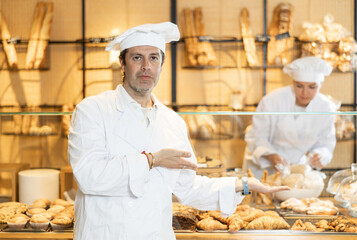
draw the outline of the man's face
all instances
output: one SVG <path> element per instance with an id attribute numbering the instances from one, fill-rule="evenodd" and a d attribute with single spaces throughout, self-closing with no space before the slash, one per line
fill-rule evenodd
<path id="1" fill-rule="evenodd" d="M 125 56 L 125 60 L 126 64 L 124 66 L 122 58 L 120 60 L 122 68 L 125 74 L 124 88 L 128 91 L 132 93 L 138 94 L 143 94 L 150 93 L 157 83 L 162 69 L 162 59 L 161 52 L 158 48 L 151 46 L 138 46 L 127 49 L 128 51 Z"/>
<path id="2" fill-rule="evenodd" d="M 304 82 L 294 81 L 293 87 L 294 85 L 294 90 L 296 97 L 296 104 L 303 107 L 307 106 L 310 102 L 315 96 L 318 90 L 318 86 L 316 83 L 308 82 Z"/>

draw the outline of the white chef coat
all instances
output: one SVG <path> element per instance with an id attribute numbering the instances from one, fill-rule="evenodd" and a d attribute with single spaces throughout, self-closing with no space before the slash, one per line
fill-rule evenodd
<path id="1" fill-rule="evenodd" d="M 265 114 L 263 115 L 253 115 L 253 124 L 246 134 L 245 139 L 247 146 L 244 159 L 244 169 L 251 168 L 256 177 L 261 177 L 263 170 L 267 169 L 271 175 L 275 171 L 268 160 L 261 156 L 275 153 L 286 159 L 289 164 L 303 164 L 307 161 L 305 154 L 309 152 L 320 154 L 323 166 L 327 164 L 331 161 L 336 143 L 334 120 L 335 115 L 300 115 L 286 114 L 279 115 Z M 294 112 L 296 99 L 292 86 L 288 86 L 276 90 L 263 97 L 257 108 L 257 112 Z M 318 92 L 305 109 L 305 112 L 332 112 L 337 110 L 337 106 L 324 95 Z"/>
<path id="2" fill-rule="evenodd" d="M 75 211 L 76 219 L 74 231 L 74 238 L 78 240 L 119 239 L 140 240 L 157 239 L 168 240 L 176 238 L 172 229 L 172 194 L 176 195 L 180 202 L 204 210 L 220 210 L 227 215 L 234 212 L 236 206 L 243 198 L 242 194 L 235 192 L 235 178 L 223 178 L 211 179 L 206 177 L 196 176 L 195 171 L 184 169 L 169 169 L 161 167 L 156 167 L 150 170 L 145 156 L 141 151 L 154 152 L 164 148 L 173 148 L 192 152 L 191 162 L 197 162 L 187 135 L 186 123 L 173 111 L 163 105 L 152 95 L 154 106 L 149 115 L 150 120 L 148 126 L 140 105 L 129 96 L 123 87 L 119 85 L 116 90 L 105 92 L 96 96 L 88 97 L 78 104 L 73 114 L 71 124 L 69 136 L 69 159 L 78 187 L 75 203 Z"/>

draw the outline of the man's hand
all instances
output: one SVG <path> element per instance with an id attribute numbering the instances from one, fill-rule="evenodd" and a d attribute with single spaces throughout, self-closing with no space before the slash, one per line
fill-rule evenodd
<path id="1" fill-rule="evenodd" d="M 197 170 L 197 165 L 186 159 L 184 158 L 188 158 L 191 157 L 191 153 L 189 152 L 184 151 L 175 149 L 163 149 L 157 152 L 151 154 L 153 154 L 155 158 L 155 162 L 154 167 L 159 166 L 174 169 L 186 169 Z"/>
<path id="2" fill-rule="evenodd" d="M 271 154 L 262 156 L 263 157 L 270 161 L 275 170 L 279 171 L 281 169 L 277 169 L 276 166 L 279 166 L 277 165 L 282 164 L 284 166 L 288 165 L 287 161 L 283 158 L 277 154 Z"/>
<path id="3" fill-rule="evenodd" d="M 286 190 L 290 190 L 290 188 L 286 186 L 269 186 L 271 185 L 261 183 L 258 179 L 251 177 L 249 178 L 248 179 L 248 186 L 250 191 L 265 193 L 274 193 L 280 191 Z M 236 192 L 242 191 L 243 189 L 242 181 L 241 179 L 237 179 L 236 182 Z"/>
<path id="4" fill-rule="evenodd" d="M 320 154 L 316 153 L 312 153 L 310 154 L 309 155 L 310 163 L 311 167 L 318 169 L 322 169 L 323 167 L 322 163 L 321 162 L 322 159 L 321 158 Z"/>

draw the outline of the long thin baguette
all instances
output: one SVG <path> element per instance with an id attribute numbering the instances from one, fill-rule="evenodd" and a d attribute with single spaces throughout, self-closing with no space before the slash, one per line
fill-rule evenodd
<path id="1" fill-rule="evenodd" d="M 1 11 L 0 12 L 0 28 L 2 43 L 3 47 L 7 60 L 7 61 L 9 68 L 16 69 L 18 66 L 18 60 L 16 50 L 14 44 L 11 44 L 7 43 L 7 39 L 11 39 L 11 35 L 9 31 L 4 17 Z"/>
<path id="2" fill-rule="evenodd" d="M 197 56 L 198 64 L 202 66 L 207 65 L 213 66 L 217 65 L 217 62 L 215 53 L 212 45 L 210 42 L 204 41 L 202 42 L 198 41 L 198 51 Z M 194 9 L 194 17 L 195 29 L 197 36 L 204 36 L 206 35 L 205 26 L 203 22 L 203 17 L 202 8 L 198 7 Z"/>
<path id="3" fill-rule="evenodd" d="M 34 13 L 34 17 L 32 23 L 30 33 L 28 47 L 26 59 L 26 66 L 25 64 L 26 69 L 30 69 L 34 68 L 34 65 L 37 47 L 41 29 L 42 24 L 44 17 L 45 4 L 42 2 L 38 2 L 36 5 Z"/>
<path id="4" fill-rule="evenodd" d="M 252 67 L 258 65 L 258 59 L 257 55 L 256 50 L 255 40 L 252 34 L 252 33 L 249 20 L 249 13 L 247 8 L 243 8 L 240 14 L 240 23 L 241 31 L 245 53 L 247 59 L 248 65 Z"/>
<path id="5" fill-rule="evenodd" d="M 36 55 L 35 59 L 34 68 L 38 68 L 42 67 L 46 55 L 46 51 L 48 46 L 48 41 L 50 37 L 51 27 L 52 22 L 53 18 L 54 7 L 52 2 L 49 2 L 45 3 L 46 7 L 46 11 L 40 33 L 38 45 L 36 51 Z"/>
<path id="6" fill-rule="evenodd" d="M 186 55 L 189 66 L 197 66 L 197 57 L 196 59 L 197 53 L 197 45 L 198 39 L 197 41 L 194 25 L 193 19 L 193 15 L 191 9 L 187 8 L 186 7 L 183 11 L 184 21 L 183 33 L 185 45 Z"/>

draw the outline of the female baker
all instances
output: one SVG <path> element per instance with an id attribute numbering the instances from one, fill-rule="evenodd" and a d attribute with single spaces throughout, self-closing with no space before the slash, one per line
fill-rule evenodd
<path id="1" fill-rule="evenodd" d="M 309 113 L 318 112 L 331 112 L 336 111 L 338 107 L 328 98 L 319 92 L 325 76 L 330 75 L 332 68 L 322 59 L 315 57 L 305 57 L 296 60 L 284 67 L 283 71 L 293 79 L 293 85 L 278 89 L 263 97 L 258 106 L 257 111 L 262 112 L 293 112 L 290 114 L 266 114 L 253 116 L 253 123 L 247 132 L 245 138 L 247 145 L 243 167 L 245 169 L 250 168 L 256 177 L 261 177 L 263 170 L 267 169 L 270 175 L 282 167 L 291 164 L 309 164 L 314 168 L 320 169 L 326 165 L 331 161 L 336 143 L 334 121 L 334 114 L 298 114 L 301 112 Z"/>

